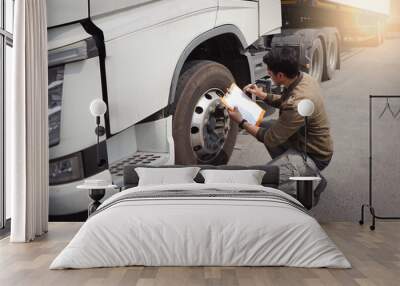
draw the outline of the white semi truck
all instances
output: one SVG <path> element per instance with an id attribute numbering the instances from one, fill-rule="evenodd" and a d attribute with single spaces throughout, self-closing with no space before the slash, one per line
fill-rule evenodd
<path id="1" fill-rule="evenodd" d="M 230 120 L 219 100 L 228 86 L 234 81 L 240 86 L 268 76 L 262 59 L 265 54 L 284 45 L 296 47 L 303 70 L 310 73 L 319 80 L 329 79 L 340 66 L 340 46 L 343 39 L 355 33 L 349 29 L 356 27 L 358 31 L 370 26 L 374 39 L 382 41 L 381 26 L 388 12 L 388 1 L 344 1 L 299 1 L 262 0 L 256 1 L 228 0 L 48 0 L 49 99 L 50 191 L 50 215 L 57 220 L 86 210 L 89 201 L 87 193 L 75 187 L 88 178 L 106 178 L 115 182 L 121 181 L 124 164 L 224 164 L 228 162 L 234 146 L 238 129 Z M 106 131 L 100 142 L 100 155 L 105 163 L 99 166 L 96 159 L 95 120 L 89 112 L 89 105 L 93 99 L 103 99 L 107 106 L 107 111 L 101 121 Z M 368 17 L 367 25 L 358 25 L 364 16 Z M 358 24 L 344 25 L 342 21 L 351 21 Z M 107 190 L 108 196 L 116 191 Z"/>

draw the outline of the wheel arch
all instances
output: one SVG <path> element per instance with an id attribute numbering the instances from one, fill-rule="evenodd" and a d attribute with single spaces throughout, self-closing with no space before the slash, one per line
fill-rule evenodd
<path id="1" fill-rule="evenodd" d="M 175 68 L 171 83 L 168 105 L 170 107 L 169 114 L 174 113 L 175 107 L 180 95 L 176 94 L 179 78 L 184 68 L 185 63 L 191 60 L 213 60 L 226 66 L 230 70 L 237 81 L 242 82 L 251 82 L 254 78 L 254 74 L 252 71 L 252 61 L 250 55 L 246 54 L 245 50 L 248 45 L 241 31 L 235 25 L 222 25 L 206 32 L 197 37 L 187 46 L 177 62 Z M 219 48 L 216 43 L 223 39 L 228 39 L 234 42 L 234 45 L 229 47 L 234 49 L 237 55 L 239 55 L 239 63 L 234 63 L 230 65 L 225 59 L 216 57 L 206 57 L 207 53 L 203 53 L 203 58 L 200 50 L 211 46 L 212 52 Z M 243 77 L 247 77 L 247 79 L 243 79 Z"/>

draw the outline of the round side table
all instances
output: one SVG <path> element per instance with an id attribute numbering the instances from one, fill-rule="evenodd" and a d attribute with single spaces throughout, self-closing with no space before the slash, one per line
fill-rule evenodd
<path id="1" fill-rule="evenodd" d="M 118 186 L 106 184 L 108 185 L 94 185 L 85 184 L 81 185 L 78 185 L 77 188 L 80 189 L 85 189 L 89 190 L 89 197 L 94 201 L 89 204 L 88 209 L 88 216 L 95 212 L 100 205 L 101 204 L 100 200 L 104 197 L 106 190 L 106 189 L 113 188 L 117 187 Z"/>
<path id="2" fill-rule="evenodd" d="M 310 176 L 300 176 L 298 177 L 290 177 L 289 179 L 293 181 L 296 181 L 297 186 L 296 191 L 297 198 L 308 210 L 312 208 L 313 206 L 313 182 L 316 181 L 320 181 L 321 179 L 320 177 L 314 176 L 316 177 Z"/>

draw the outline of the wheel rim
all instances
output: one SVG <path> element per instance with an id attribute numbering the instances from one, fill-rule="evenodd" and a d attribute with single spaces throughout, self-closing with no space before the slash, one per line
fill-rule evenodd
<path id="1" fill-rule="evenodd" d="M 310 75 L 319 80 L 321 79 L 323 67 L 323 53 L 319 45 L 314 51 L 313 56 L 312 54 L 311 68 Z"/>
<path id="2" fill-rule="evenodd" d="M 207 163 L 213 161 L 220 153 L 222 151 L 229 132 L 230 121 L 228 112 L 224 107 L 220 99 L 223 94 L 222 90 L 215 88 L 203 93 L 194 108 L 193 113 L 190 130 L 191 142 L 192 149 L 198 160 L 203 163 Z"/>

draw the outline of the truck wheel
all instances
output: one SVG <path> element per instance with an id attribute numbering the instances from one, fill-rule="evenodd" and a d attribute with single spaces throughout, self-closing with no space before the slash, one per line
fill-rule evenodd
<path id="1" fill-rule="evenodd" d="M 309 74 L 313 77 L 319 82 L 321 82 L 324 68 L 324 53 L 322 43 L 320 39 L 316 37 L 313 42 L 311 50 L 311 54 L 310 57 L 311 61 Z"/>
<path id="2" fill-rule="evenodd" d="M 202 60 L 198 61 L 189 62 L 184 72 L 180 77 L 177 88 L 178 101 L 173 119 L 173 136 L 175 144 L 175 164 L 209 164 L 218 165 L 227 163 L 232 153 L 238 131 L 238 125 L 231 121 L 228 113 L 221 102 L 219 97 L 223 96 L 225 90 L 234 82 L 234 78 L 229 70 L 224 66 L 215 62 Z"/>
<path id="3" fill-rule="evenodd" d="M 382 23 L 378 22 L 376 24 L 374 36 L 369 42 L 368 44 L 371 46 L 378 46 L 382 44 L 383 44 L 384 40 L 384 28 Z"/>
<path id="4" fill-rule="evenodd" d="M 324 79 L 328 80 L 333 78 L 336 70 L 338 58 L 338 43 L 336 35 L 332 35 L 329 44 L 327 48 L 326 75 L 325 73 Z"/>

